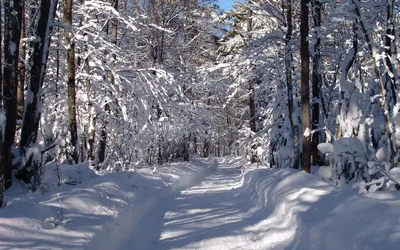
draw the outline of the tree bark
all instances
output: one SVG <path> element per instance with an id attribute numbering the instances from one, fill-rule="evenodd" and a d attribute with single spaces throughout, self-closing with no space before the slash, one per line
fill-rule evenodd
<path id="1" fill-rule="evenodd" d="M 22 1 L 21 6 L 21 13 L 22 13 L 20 34 L 19 55 L 20 61 L 19 59 L 18 66 L 18 82 L 17 103 L 17 119 L 22 119 L 23 114 L 24 102 L 24 98 L 25 76 L 25 65 L 23 60 L 25 59 L 25 46 L 23 41 L 25 34 L 25 1 Z"/>
<path id="2" fill-rule="evenodd" d="M 72 39 L 72 10 L 73 0 L 65 0 L 64 14 L 65 32 L 65 36 L 67 51 L 67 67 L 68 73 L 67 77 L 68 97 L 68 118 L 69 130 L 71 138 L 71 143 L 73 147 L 72 159 L 76 164 L 78 161 L 78 139 L 77 132 L 76 109 L 76 98 L 75 75 L 75 43 Z"/>
<path id="3" fill-rule="evenodd" d="M 258 79 L 251 79 L 249 83 L 249 89 L 248 87 L 249 95 L 249 107 L 250 119 L 249 121 L 250 129 L 252 132 L 256 132 L 256 112 L 254 96 L 254 85 L 257 80 Z M 251 32 L 252 28 L 252 13 L 250 9 L 247 19 L 247 26 L 248 38 L 250 41 L 251 37 L 250 32 Z"/>
<path id="4" fill-rule="evenodd" d="M 310 110 L 309 75 L 309 43 L 307 39 L 309 31 L 308 20 L 308 15 L 309 9 L 308 5 L 309 1 L 307 0 L 301 0 L 301 15 L 300 34 L 300 38 L 301 74 L 301 113 L 303 138 L 302 145 L 302 170 L 306 172 L 310 173 L 311 163 L 311 133 Z"/>
<path id="5" fill-rule="evenodd" d="M 319 36 L 321 25 L 321 3 L 317 0 L 313 0 L 313 16 L 316 41 L 314 48 L 313 62 L 312 85 L 312 130 L 316 130 L 319 128 L 320 114 L 320 86 L 322 86 L 321 65 L 321 55 L 320 50 L 321 40 Z M 320 132 L 314 132 L 312 135 L 312 143 L 311 150 L 312 160 L 312 164 L 316 165 L 321 162 L 320 155 L 317 147 L 320 142 Z"/>
<path id="6" fill-rule="evenodd" d="M 385 55 L 386 53 L 385 62 L 388 71 L 387 76 L 387 85 L 391 87 L 389 91 L 391 95 L 390 96 L 392 100 L 391 103 L 395 104 L 397 103 L 397 99 L 396 90 L 395 84 L 398 79 L 398 77 L 397 72 L 395 72 L 393 63 L 392 62 L 393 58 L 392 57 L 392 38 L 393 40 L 395 36 L 394 27 L 394 1 L 392 0 L 388 0 L 387 13 L 387 24 L 385 40 Z"/>
<path id="7" fill-rule="evenodd" d="M 5 182 L 4 177 L 4 172 L 5 168 L 4 163 L 3 156 L 1 152 L 3 152 L 3 140 L 2 136 L 3 132 L 3 126 L 0 126 L 0 207 L 4 206 L 5 204 L 3 192 L 4 192 L 4 186 Z M 3 69 L 2 60 L 2 13 L 0 10 L 0 84 L 2 85 L 3 80 L 2 67 Z M 0 86 L 0 112 L 2 113 L 3 112 L 2 99 L 2 94 L 3 96 L 2 90 L 2 86 Z M 0 6 L 2 6 L 2 1 L 0 0 Z M 3 115 L 4 114 L 0 114 L 1 115 Z"/>
<path id="8" fill-rule="evenodd" d="M 20 37 L 21 31 L 20 33 L 22 15 L 21 8 L 21 0 L 13 0 L 13 6 L 10 0 L 5 0 L 4 5 L 5 14 L 4 33 L 4 61 L 5 63 L 3 77 L 3 102 L 6 119 L 5 134 L 3 148 L 3 156 L 5 168 L 5 188 L 8 189 L 12 183 L 12 148 L 14 144 L 16 128 L 17 110 L 17 98 L 18 76 L 18 60 Z"/>

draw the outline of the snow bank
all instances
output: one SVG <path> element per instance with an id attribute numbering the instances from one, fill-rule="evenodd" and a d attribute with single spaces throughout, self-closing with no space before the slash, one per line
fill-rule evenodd
<path id="1" fill-rule="evenodd" d="M 101 244 L 103 249 L 113 249 L 105 247 L 107 242 L 112 246 L 112 236 L 119 240 L 124 237 L 122 230 L 113 230 L 117 227 L 122 226 L 130 229 L 134 227 L 136 221 L 152 207 L 157 197 L 169 194 L 196 183 L 216 169 L 216 162 L 195 162 L 191 163 L 174 164 L 156 169 L 141 169 L 135 172 L 120 172 L 88 179 L 89 172 L 81 172 L 83 166 L 76 166 L 69 171 L 65 171 L 62 180 L 67 180 L 70 173 L 82 173 L 82 183 L 74 186 L 63 185 L 44 195 L 38 195 L 31 197 L 21 197 L 13 200 L 5 207 L 0 210 L 0 249 L 96 249 L 97 245 Z"/>
<path id="2" fill-rule="evenodd" d="M 277 170 L 256 169 L 246 171 L 242 181 L 243 188 L 253 200 L 256 208 L 264 210 L 265 219 L 247 230 L 258 232 L 262 231 L 257 240 L 262 242 L 266 249 L 282 249 L 282 247 L 289 249 L 314 249 L 318 250 L 355 249 L 397 249 L 400 243 L 400 205 L 398 193 L 379 192 L 363 197 L 350 190 L 342 190 L 311 175 L 291 169 Z M 271 231 L 275 233 L 265 233 Z"/>

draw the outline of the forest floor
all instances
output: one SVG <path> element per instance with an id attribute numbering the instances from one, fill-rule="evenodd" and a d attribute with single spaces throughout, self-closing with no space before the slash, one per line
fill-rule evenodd
<path id="1" fill-rule="evenodd" d="M 400 196 L 398 191 L 359 195 L 356 190 L 338 188 L 311 175 L 291 169 L 278 170 L 245 165 L 241 159 L 223 158 L 216 160 L 176 164 L 155 169 L 144 169 L 131 173 L 118 173 L 95 177 L 73 187 L 61 187 L 42 195 L 36 195 L 11 199 L 8 205 L 0 210 L 0 249 L 69 249 L 114 250 L 217 249 L 397 249 L 400 243 Z"/>

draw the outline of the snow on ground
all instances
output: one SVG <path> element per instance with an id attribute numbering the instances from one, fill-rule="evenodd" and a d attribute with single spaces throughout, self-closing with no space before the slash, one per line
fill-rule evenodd
<path id="1" fill-rule="evenodd" d="M 157 208 L 143 218 L 132 232 L 131 237 L 114 247 L 121 250 L 131 249 L 250 249 L 397 249 L 400 242 L 400 204 L 395 202 L 400 196 L 396 193 L 381 193 L 369 198 L 358 195 L 356 190 L 342 190 L 311 175 L 291 169 L 280 170 L 251 168 L 243 170 L 237 161 L 220 162 L 217 171 L 205 179 L 200 185 L 194 186 L 164 199 Z"/>
<path id="2" fill-rule="evenodd" d="M 187 249 L 339 249 L 397 249 L 400 243 L 400 196 L 398 191 L 369 193 L 362 196 L 358 195 L 356 190 L 340 189 L 311 175 L 291 169 L 280 170 L 243 166 L 241 159 L 219 159 L 218 168 L 216 162 L 210 162 L 181 165 L 173 165 L 167 168 L 145 169 L 132 174 L 128 173 L 117 173 L 94 178 L 72 188 L 63 186 L 56 191 L 40 196 L 16 199 L 8 206 L 0 210 L 0 249 L 60 249 L 125 250 L 138 249 L 142 250 Z M 54 228 L 54 223 L 60 215 L 60 204 L 62 204 L 62 218 L 58 226 Z"/>
<path id="3" fill-rule="evenodd" d="M 23 187 L 16 185 L 6 192 L 8 203 L 6 207 L 0 209 L 0 249 L 87 249 L 96 245 L 99 237 L 104 237 L 110 242 L 123 236 L 123 232 L 110 231 L 114 225 L 123 225 L 127 230 L 134 226 L 134 221 L 153 208 L 145 205 L 150 201 L 199 182 L 207 175 L 214 171 L 216 166 L 214 162 L 198 162 L 175 164 L 162 167 L 147 169 L 140 169 L 135 172 L 120 172 L 96 177 L 88 171 L 83 171 L 81 166 L 72 167 L 75 171 L 64 171 L 60 178 L 64 183 L 68 181 L 67 175 L 75 172 L 73 181 L 77 183 L 83 182 L 77 185 L 62 185 L 58 189 L 50 179 L 49 175 L 45 175 L 45 179 L 51 184 L 46 186 L 51 191 L 43 195 L 35 194 L 17 196 L 23 193 Z M 102 249 L 112 249 L 103 244 Z"/>

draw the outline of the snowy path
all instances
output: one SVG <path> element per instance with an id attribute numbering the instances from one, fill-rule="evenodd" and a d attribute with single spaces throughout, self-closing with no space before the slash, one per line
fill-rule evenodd
<path id="1" fill-rule="evenodd" d="M 169 165 L 158 169 L 142 169 L 136 173 L 121 172 L 92 178 L 75 187 L 63 186 L 43 195 L 17 198 L 0 211 L 0 249 L 32 249 L 123 250 L 214 249 L 222 250 L 245 249 L 335 250 L 339 249 L 346 250 L 398 249 L 400 242 L 400 193 L 396 191 L 374 193 L 363 196 L 357 194 L 354 190 L 340 189 L 309 174 L 291 169 L 271 169 L 246 166 L 243 173 L 238 167 L 242 165 L 239 158 L 221 158 L 218 163 L 214 160 Z M 63 217 L 60 225 L 56 226 L 52 224 L 60 210 Z"/>
<path id="2" fill-rule="evenodd" d="M 242 172 L 234 165 L 225 165 L 221 164 L 217 171 L 209 176 L 200 184 L 184 190 L 162 200 L 156 209 L 143 218 L 129 240 L 120 246 L 120 250 L 131 249 L 154 249 L 158 250 L 173 249 L 267 249 L 267 245 L 260 246 L 256 243 L 258 235 L 254 233 L 254 226 L 265 218 L 265 211 L 255 208 L 248 191 L 242 188 Z"/>

